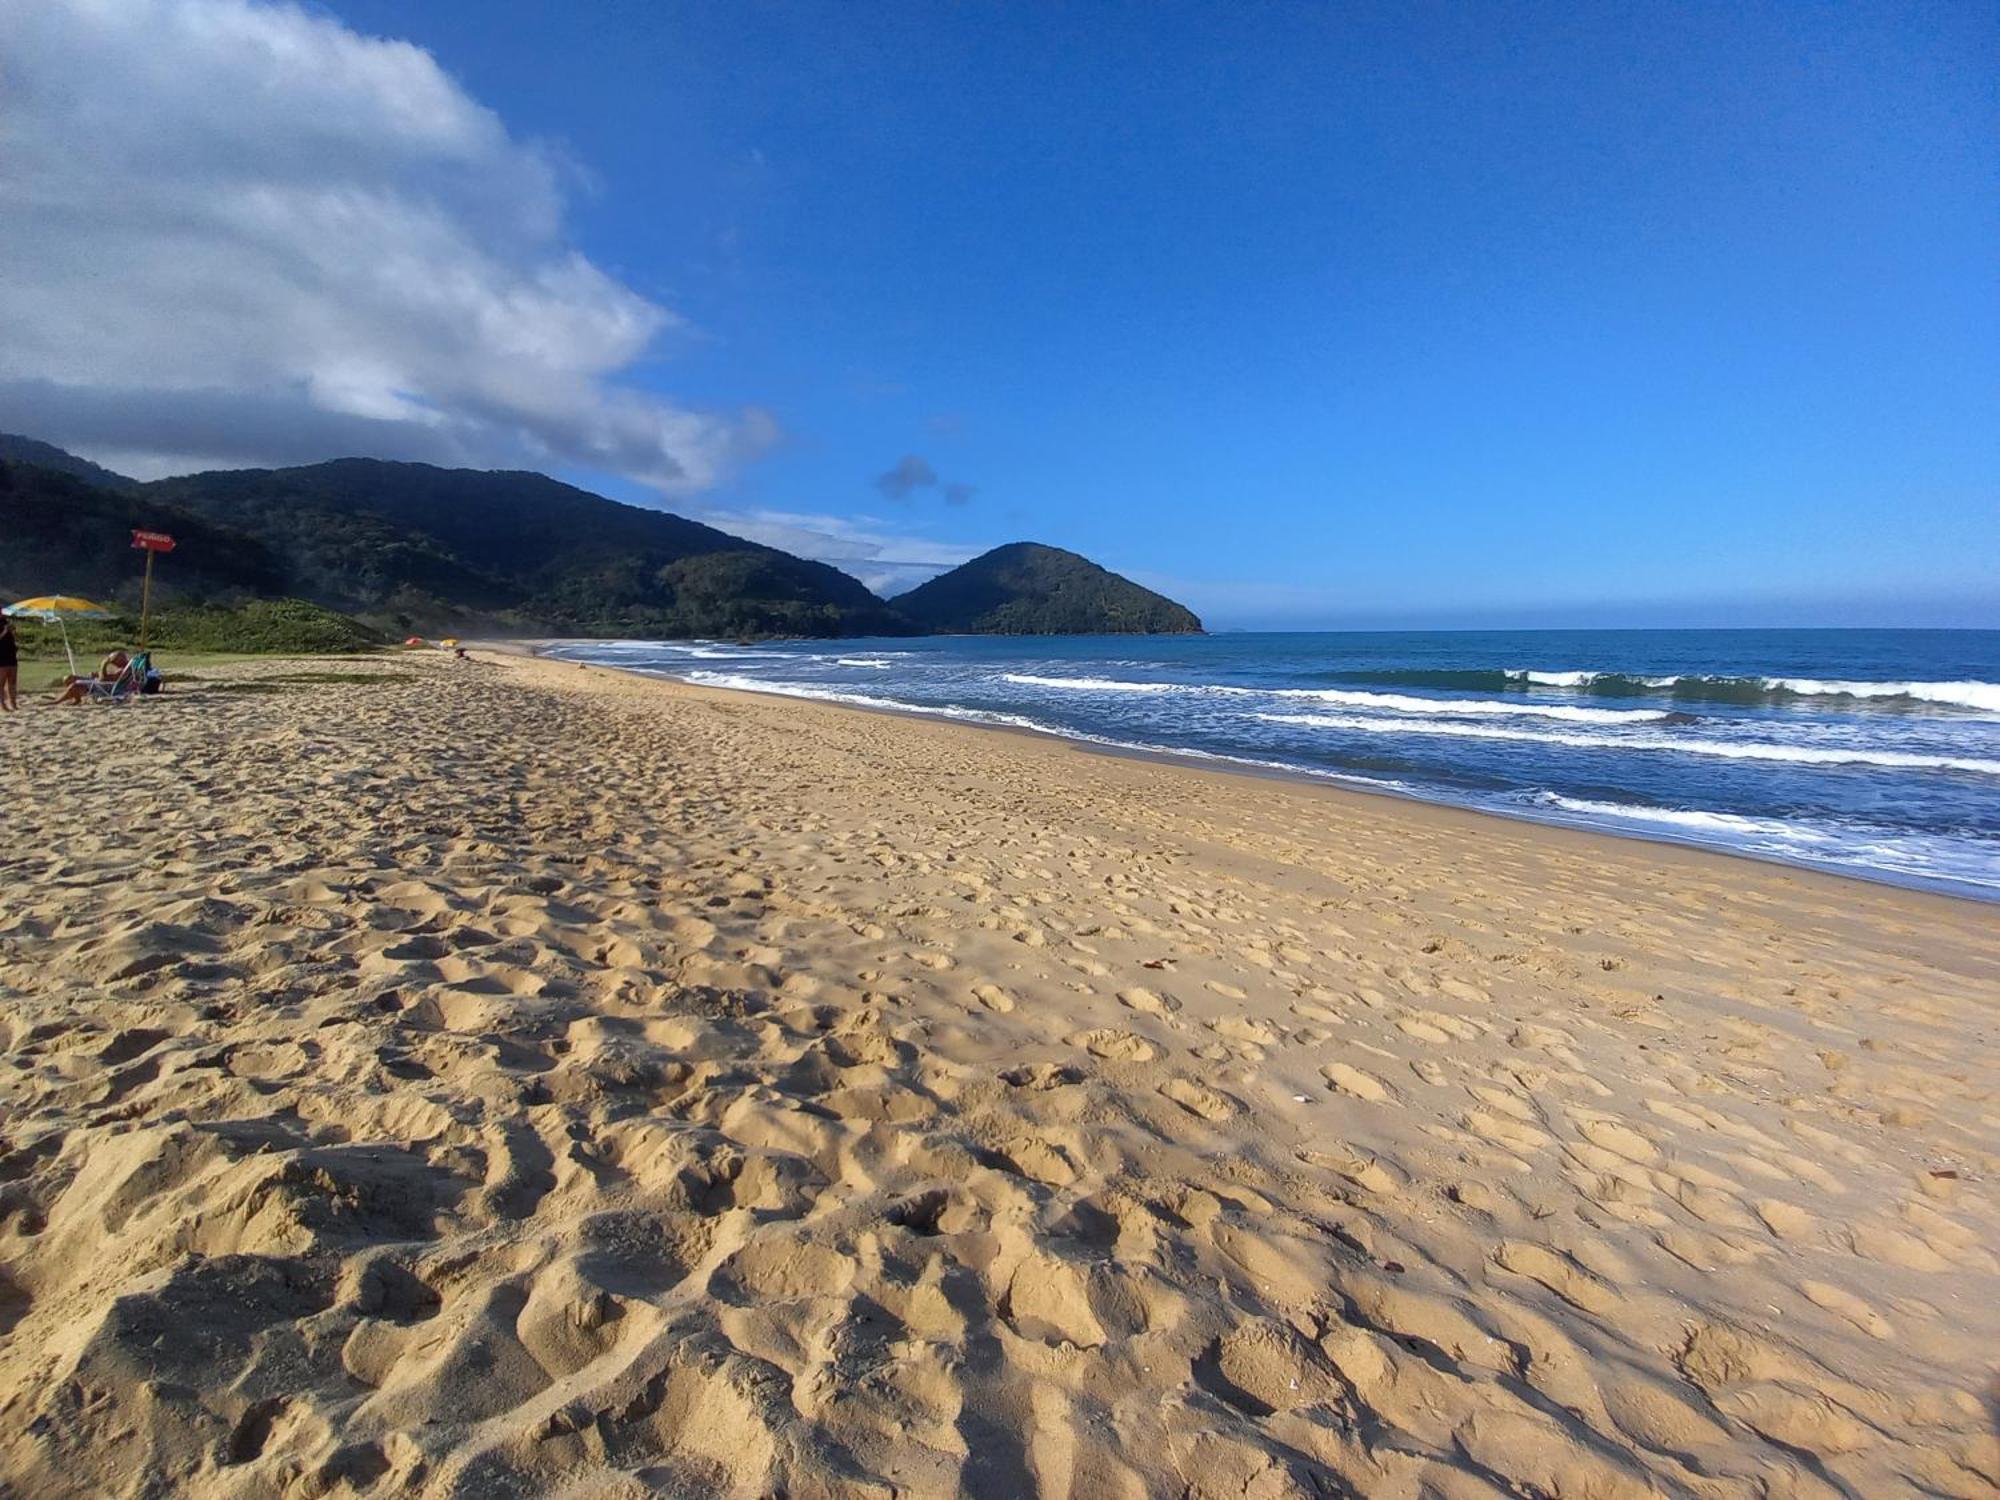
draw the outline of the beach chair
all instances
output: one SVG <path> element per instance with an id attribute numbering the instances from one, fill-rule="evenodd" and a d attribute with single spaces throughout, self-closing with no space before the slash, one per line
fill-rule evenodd
<path id="1" fill-rule="evenodd" d="M 124 669 L 115 680 L 108 682 L 93 679 L 89 685 L 88 701 L 119 704 L 134 702 L 141 696 L 151 669 L 150 653 L 141 652 L 131 658 Z"/>

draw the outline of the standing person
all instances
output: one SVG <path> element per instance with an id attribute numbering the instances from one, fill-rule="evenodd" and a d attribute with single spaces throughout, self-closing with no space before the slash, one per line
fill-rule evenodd
<path id="1" fill-rule="evenodd" d="M 0 614 L 0 710 L 12 711 L 18 708 L 18 640 L 13 618 Z"/>

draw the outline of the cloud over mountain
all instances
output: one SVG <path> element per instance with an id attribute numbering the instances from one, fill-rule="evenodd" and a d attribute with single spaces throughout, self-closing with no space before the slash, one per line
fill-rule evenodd
<path id="1" fill-rule="evenodd" d="M 840 568 L 883 597 L 891 597 L 962 563 L 981 550 L 978 546 L 938 541 L 904 534 L 894 524 L 872 516 L 839 516 L 760 509 L 711 512 L 703 518 L 732 533 Z"/>
<path id="2" fill-rule="evenodd" d="M 915 490 L 937 486 L 939 479 L 937 472 L 927 460 L 918 455 L 907 454 L 875 480 L 876 488 L 889 499 L 907 499 Z"/>
<path id="3" fill-rule="evenodd" d="M 0 9 L 0 418 L 131 470 L 156 473 L 199 465 L 291 462 L 349 452 L 475 465 L 583 466 L 619 473 L 671 495 L 700 491 L 776 438 L 775 421 L 757 410 L 720 414 L 689 410 L 623 378 L 676 318 L 578 254 L 565 235 L 564 168 L 549 150 L 517 139 L 417 46 L 362 36 L 320 12 L 241 0 L 21 0 Z"/>
<path id="4" fill-rule="evenodd" d="M 887 499 L 908 500 L 919 490 L 935 489 L 940 491 L 947 504 L 960 505 L 967 504 L 976 492 L 976 487 L 967 483 L 944 480 L 928 460 L 916 454 L 906 454 L 893 466 L 875 479 L 874 485 Z"/>

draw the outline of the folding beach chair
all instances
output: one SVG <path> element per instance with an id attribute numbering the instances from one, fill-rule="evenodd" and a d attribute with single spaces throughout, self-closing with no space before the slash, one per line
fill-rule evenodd
<path id="1" fill-rule="evenodd" d="M 150 653 L 142 652 L 131 658 L 117 678 L 109 682 L 94 679 L 89 683 L 89 702 L 127 703 L 136 701 L 142 694 L 151 670 Z"/>

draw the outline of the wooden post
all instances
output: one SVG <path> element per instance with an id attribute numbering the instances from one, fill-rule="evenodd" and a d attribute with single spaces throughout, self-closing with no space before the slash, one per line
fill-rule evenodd
<path id="1" fill-rule="evenodd" d="M 150 547 L 146 552 L 146 560 L 142 593 L 142 618 L 138 644 L 141 652 L 145 651 L 147 644 L 149 621 L 150 597 L 150 589 L 155 553 Z"/>

